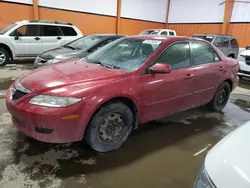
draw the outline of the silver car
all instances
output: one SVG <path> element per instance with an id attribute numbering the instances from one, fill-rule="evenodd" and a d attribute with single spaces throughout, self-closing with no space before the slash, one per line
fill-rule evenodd
<path id="1" fill-rule="evenodd" d="M 193 37 L 200 38 L 208 41 L 215 45 L 215 46 L 221 50 L 221 51 L 225 56 L 237 59 L 239 52 L 239 47 L 238 42 L 236 38 L 232 36 L 223 35 L 205 34 L 195 34 L 197 35 L 193 35 Z"/>

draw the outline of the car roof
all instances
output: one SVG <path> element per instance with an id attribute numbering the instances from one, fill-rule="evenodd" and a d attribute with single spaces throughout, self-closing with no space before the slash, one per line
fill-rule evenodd
<path id="1" fill-rule="evenodd" d="M 167 29 L 147 29 L 143 31 L 152 31 L 150 30 L 155 31 L 174 31 L 175 33 L 175 30 Z"/>
<path id="2" fill-rule="evenodd" d="M 155 40 L 166 41 L 170 39 L 175 40 L 173 39 L 180 40 L 191 40 L 195 39 L 196 40 L 194 37 L 182 36 L 169 36 L 153 35 L 137 35 L 133 36 L 128 36 L 128 38 L 137 38 L 147 40 Z"/>
<path id="3" fill-rule="evenodd" d="M 16 22 L 16 23 L 21 24 L 19 23 L 24 23 L 39 24 L 45 24 L 43 25 L 47 24 L 58 25 L 69 26 L 73 26 L 73 25 L 72 23 L 64 22 L 55 21 L 49 20 L 24 20 Z"/>
<path id="4" fill-rule="evenodd" d="M 230 35 L 216 34 L 208 34 L 204 33 L 206 34 L 195 34 L 191 36 L 209 36 L 218 37 L 216 36 L 223 37 L 234 37 Z"/>
<path id="5" fill-rule="evenodd" d="M 96 36 L 109 37 L 125 37 L 126 35 L 112 34 L 92 34 Z"/>

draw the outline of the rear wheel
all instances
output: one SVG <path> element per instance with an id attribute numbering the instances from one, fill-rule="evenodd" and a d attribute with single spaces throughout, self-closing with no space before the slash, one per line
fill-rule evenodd
<path id="1" fill-rule="evenodd" d="M 10 55 L 8 53 L 4 48 L 0 48 L 0 67 L 4 66 L 9 63 L 10 59 Z"/>
<path id="2" fill-rule="evenodd" d="M 130 108 L 126 105 L 118 101 L 119 102 L 114 102 L 107 104 L 102 107 L 95 113 L 90 122 L 88 126 L 86 131 L 85 138 L 86 142 L 95 150 L 99 152 L 106 152 L 114 150 L 120 147 L 126 140 L 132 131 L 134 119 L 133 114 Z"/>
<path id="3" fill-rule="evenodd" d="M 218 112 L 222 111 L 226 105 L 229 99 L 231 90 L 229 83 L 225 82 L 223 83 L 222 83 L 220 87 L 218 89 L 214 97 L 210 103 L 208 104 L 209 108 L 213 111 Z"/>

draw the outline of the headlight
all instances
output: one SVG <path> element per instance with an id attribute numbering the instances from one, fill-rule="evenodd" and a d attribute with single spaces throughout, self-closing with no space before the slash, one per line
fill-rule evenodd
<path id="1" fill-rule="evenodd" d="M 196 182 L 194 188 L 216 188 L 216 187 L 211 180 L 203 165 L 203 166 L 200 171 L 196 180 Z"/>
<path id="2" fill-rule="evenodd" d="M 242 62 L 245 62 L 245 56 L 241 55 L 239 55 L 238 60 Z"/>
<path id="3" fill-rule="evenodd" d="M 40 105 L 38 106 L 55 107 L 66 107 L 79 102 L 82 100 L 78 98 L 66 97 L 51 96 L 47 95 L 38 95 L 34 97 L 28 102 L 31 104 Z"/>

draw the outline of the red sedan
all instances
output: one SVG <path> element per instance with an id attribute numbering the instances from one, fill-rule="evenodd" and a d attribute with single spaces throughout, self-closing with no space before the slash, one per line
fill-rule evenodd
<path id="1" fill-rule="evenodd" d="M 119 148 L 129 136 L 132 130 L 136 128 L 139 124 L 160 118 L 166 115 L 207 104 L 212 111 L 221 111 L 228 102 L 231 91 L 236 87 L 238 80 L 237 73 L 240 67 L 236 60 L 226 57 L 213 45 L 203 40 L 186 37 L 173 37 L 165 38 L 157 36 L 135 36 L 120 39 L 110 44 L 81 60 L 65 62 L 38 69 L 24 75 L 9 88 L 6 100 L 7 107 L 12 116 L 14 124 L 25 134 L 38 140 L 53 143 L 61 143 L 78 141 L 85 139 L 92 148 L 101 152 L 106 152 Z"/>

